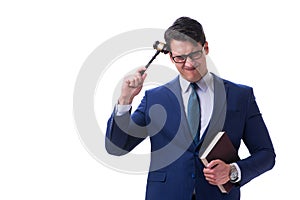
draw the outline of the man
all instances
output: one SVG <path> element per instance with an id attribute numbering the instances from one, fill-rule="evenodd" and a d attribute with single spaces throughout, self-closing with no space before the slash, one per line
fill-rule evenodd
<path id="1" fill-rule="evenodd" d="M 151 146 L 151 160 L 147 183 L 146 199 L 153 200 L 183 200 L 200 199 L 215 200 L 228 199 L 233 200 L 240 199 L 240 187 L 273 167 L 275 163 L 275 154 L 269 134 L 256 103 L 252 88 L 224 80 L 208 71 L 206 63 L 206 56 L 209 52 L 208 44 L 201 24 L 195 20 L 187 17 L 181 17 L 164 33 L 171 60 L 179 71 L 179 76 L 165 85 L 146 91 L 144 98 L 135 112 L 131 114 L 131 104 L 134 98 L 141 90 L 144 81 L 146 77 L 145 68 L 141 68 L 133 75 L 124 79 L 120 97 L 113 113 L 108 122 L 106 137 L 106 149 L 110 154 L 121 155 L 128 153 L 146 137 L 150 136 Z M 251 155 L 247 158 L 231 163 L 226 163 L 219 159 L 211 161 L 206 167 L 200 162 L 198 155 L 217 132 L 222 130 L 227 133 L 234 146 L 238 150 L 242 139 L 246 145 Z M 229 193 L 222 193 L 217 186 L 229 181 L 236 185 Z"/>

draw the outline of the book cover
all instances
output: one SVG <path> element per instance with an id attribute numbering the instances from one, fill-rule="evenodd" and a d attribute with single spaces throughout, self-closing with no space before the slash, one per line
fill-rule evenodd
<path id="1" fill-rule="evenodd" d="M 202 162 L 206 167 L 210 161 L 217 159 L 219 159 L 223 161 L 228 164 L 235 162 L 239 160 L 240 160 L 238 153 L 234 147 L 230 139 L 226 133 L 224 132 L 219 132 L 214 138 L 203 153 L 202 155 L 199 155 L 199 157 Z M 222 185 L 218 185 L 219 189 L 224 193 L 228 193 L 232 188 L 235 185 L 229 181 L 228 182 Z"/>

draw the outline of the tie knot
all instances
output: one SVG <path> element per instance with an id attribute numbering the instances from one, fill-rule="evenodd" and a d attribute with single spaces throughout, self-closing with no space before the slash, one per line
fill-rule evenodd
<path id="1" fill-rule="evenodd" d="M 196 83 L 192 83 L 190 84 L 193 89 L 193 90 L 197 90 L 198 89 L 198 85 Z"/>

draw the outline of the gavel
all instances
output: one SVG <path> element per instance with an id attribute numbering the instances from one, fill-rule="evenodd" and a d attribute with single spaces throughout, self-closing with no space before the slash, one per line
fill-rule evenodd
<path id="1" fill-rule="evenodd" d="M 159 53 L 163 53 L 166 54 L 170 52 L 167 49 L 167 45 L 165 43 L 157 41 L 155 41 L 154 45 L 153 43 L 153 48 L 157 50 L 153 57 L 152 57 L 148 63 L 145 67 L 147 69 Z M 141 71 L 141 75 L 143 75 L 145 73 L 145 69 L 144 71 Z"/>

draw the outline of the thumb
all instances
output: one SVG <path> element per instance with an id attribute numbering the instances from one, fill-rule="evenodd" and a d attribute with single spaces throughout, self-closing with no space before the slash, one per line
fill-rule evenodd
<path id="1" fill-rule="evenodd" d="M 142 79 L 145 80 L 147 76 L 147 73 L 145 73 L 142 75 Z"/>
<path id="2" fill-rule="evenodd" d="M 207 168 L 211 168 L 211 169 L 215 167 L 219 164 L 219 160 L 213 160 L 210 162 L 209 163 L 207 166 Z"/>

